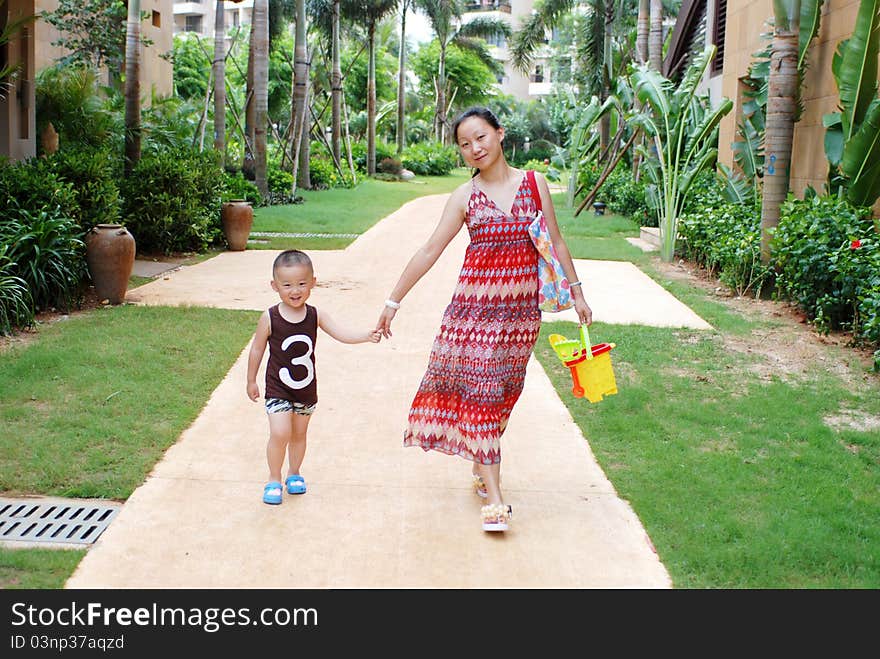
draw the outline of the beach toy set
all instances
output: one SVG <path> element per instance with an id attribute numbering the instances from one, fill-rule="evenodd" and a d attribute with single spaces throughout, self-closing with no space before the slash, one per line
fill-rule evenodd
<path id="1" fill-rule="evenodd" d="M 604 396 L 618 393 L 610 355 L 611 351 L 616 345 L 612 343 L 602 343 L 591 345 L 586 325 L 580 324 L 580 339 L 570 340 L 558 334 L 549 335 L 549 341 L 559 359 L 570 371 L 573 383 L 572 393 L 576 397 L 581 398 L 586 397 L 592 404 L 601 401 Z"/>

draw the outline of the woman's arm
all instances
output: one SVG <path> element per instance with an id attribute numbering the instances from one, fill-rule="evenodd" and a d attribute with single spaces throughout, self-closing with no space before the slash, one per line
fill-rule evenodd
<path id="1" fill-rule="evenodd" d="M 535 179 L 538 186 L 543 212 L 551 239 L 564 272 L 570 283 L 575 283 L 579 281 L 570 252 L 559 229 L 549 187 L 544 176 L 539 172 L 535 172 Z M 575 308 L 581 323 L 588 325 L 592 323 L 592 312 L 583 295 L 582 285 L 572 286 L 572 294 L 575 304 Z"/>
<path id="2" fill-rule="evenodd" d="M 388 299 L 399 304 L 413 286 L 428 272 L 460 229 L 464 221 L 466 203 L 470 192 L 470 183 L 468 182 L 453 192 L 444 209 L 439 222 L 431 236 L 413 255 L 403 271 Z M 387 338 L 392 336 L 390 325 L 397 310 L 386 306 L 382 312 L 376 326 L 377 331 Z"/>

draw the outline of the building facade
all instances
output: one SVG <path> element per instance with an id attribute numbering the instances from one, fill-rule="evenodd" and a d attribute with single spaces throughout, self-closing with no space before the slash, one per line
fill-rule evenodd
<path id="1" fill-rule="evenodd" d="M 173 26 L 175 35 L 183 32 L 194 33 L 206 38 L 213 38 L 217 5 L 217 0 L 174 0 L 173 7 L 174 19 Z M 235 27 L 242 25 L 248 25 L 252 22 L 253 0 L 228 0 L 223 2 L 225 15 L 224 24 L 227 32 Z"/>
<path id="2" fill-rule="evenodd" d="M 8 0 L 0 10 L 0 21 L 12 21 L 28 16 L 37 18 L 24 26 L 12 40 L 0 49 L 0 68 L 4 61 L 19 68 L 8 91 L 0 101 L 0 155 L 17 161 L 36 155 L 34 82 L 37 73 L 65 55 L 65 50 L 53 44 L 60 36 L 58 31 L 39 16 L 44 11 L 52 12 L 58 8 L 58 0 Z M 142 103 L 149 106 L 152 96 L 169 96 L 173 91 L 173 71 L 171 63 L 162 56 L 171 52 L 173 45 L 172 25 L 173 21 L 172 0 L 141 0 L 141 8 L 148 16 L 141 23 L 142 36 L 153 42 L 148 46 L 141 46 L 141 64 L 140 68 Z"/>
<path id="3" fill-rule="evenodd" d="M 551 93 L 551 68 L 549 64 L 551 55 L 548 37 L 535 54 L 528 74 L 518 71 L 512 64 L 507 40 L 503 38 L 489 41 L 489 49 L 492 55 L 503 64 L 504 72 L 498 83 L 502 93 L 511 95 L 520 100 L 536 99 Z M 535 0 L 466 0 L 462 18 L 465 23 L 478 17 L 487 17 L 498 18 L 509 23 L 513 30 L 518 29 L 523 19 L 532 13 Z"/>
<path id="4" fill-rule="evenodd" d="M 828 173 L 828 164 L 824 149 L 825 129 L 822 124 L 822 115 L 837 111 L 839 96 L 831 68 L 832 59 L 840 41 L 852 36 L 860 0 L 824 0 L 819 31 L 810 48 L 808 65 L 801 91 L 801 98 L 804 110 L 799 121 L 795 124 L 790 177 L 790 190 L 801 198 L 805 188 L 810 185 L 818 192 L 823 192 Z M 754 53 L 766 47 L 768 42 L 760 36 L 772 30 L 768 24 L 773 18 L 772 0 L 727 0 L 727 32 L 725 42 L 725 66 L 721 93 L 734 102 L 734 110 L 721 122 L 719 140 L 719 161 L 732 167 L 734 163 L 731 144 L 735 139 L 736 125 L 742 118 L 743 93 L 745 86 L 742 81 L 746 76 Z"/>

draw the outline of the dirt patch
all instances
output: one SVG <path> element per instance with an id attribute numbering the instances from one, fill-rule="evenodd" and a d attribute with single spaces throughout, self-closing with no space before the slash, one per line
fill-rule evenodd
<path id="1" fill-rule="evenodd" d="M 824 417 L 823 420 L 827 426 L 835 430 L 855 430 L 861 432 L 869 432 L 880 430 L 880 417 L 869 415 L 857 410 L 847 409 L 841 409 L 837 414 Z"/>
<path id="2" fill-rule="evenodd" d="M 870 372 L 873 362 L 872 350 L 853 346 L 853 335 L 842 332 L 833 332 L 827 335 L 820 334 L 809 324 L 805 315 L 790 304 L 775 301 L 735 295 L 704 269 L 695 264 L 684 261 L 665 263 L 657 258 L 652 264 L 663 277 L 675 281 L 681 281 L 697 286 L 713 296 L 715 301 L 726 306 L 748 319 L 770 321 L 767 326 L 753 330 L 749 336 L 724 335 L 723 339 L 725 348 L 739 354 L 757 356 L 758 360 L 749 360 L 748 369 L 762 379 L 770 379 L 775 376 L 787 380 L 796 380 L 817 367 L 835 373 L 849 385 L 868 380 L 880 381 L 878 377 Z"/>
<path id="3" fill-rule="evenodd" d="M 85 292 L 81 303 L 70 310 L 49 309 L 39 312 L 35 317 L 34 326 L 17 331 L 8 336 L 0 336 L 0 354 L 14 347 L 24 347 L 37 338 L 40 326 L 66 320 L 72 316 L 78 315 L 104 305 L 98 298 L 93 287 L 89 287 Z"/>

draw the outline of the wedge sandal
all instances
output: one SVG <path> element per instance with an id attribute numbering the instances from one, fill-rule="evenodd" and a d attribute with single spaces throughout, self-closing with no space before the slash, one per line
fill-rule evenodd
<path id="1" fill-rule="evenodd" d="M 481 507 L 482 528 L 484 531 L 495 532 L 504 531 L 508 530 L 510 521 L 512 516 L 512 506 L 503 504 L 490 504 Z"/>

